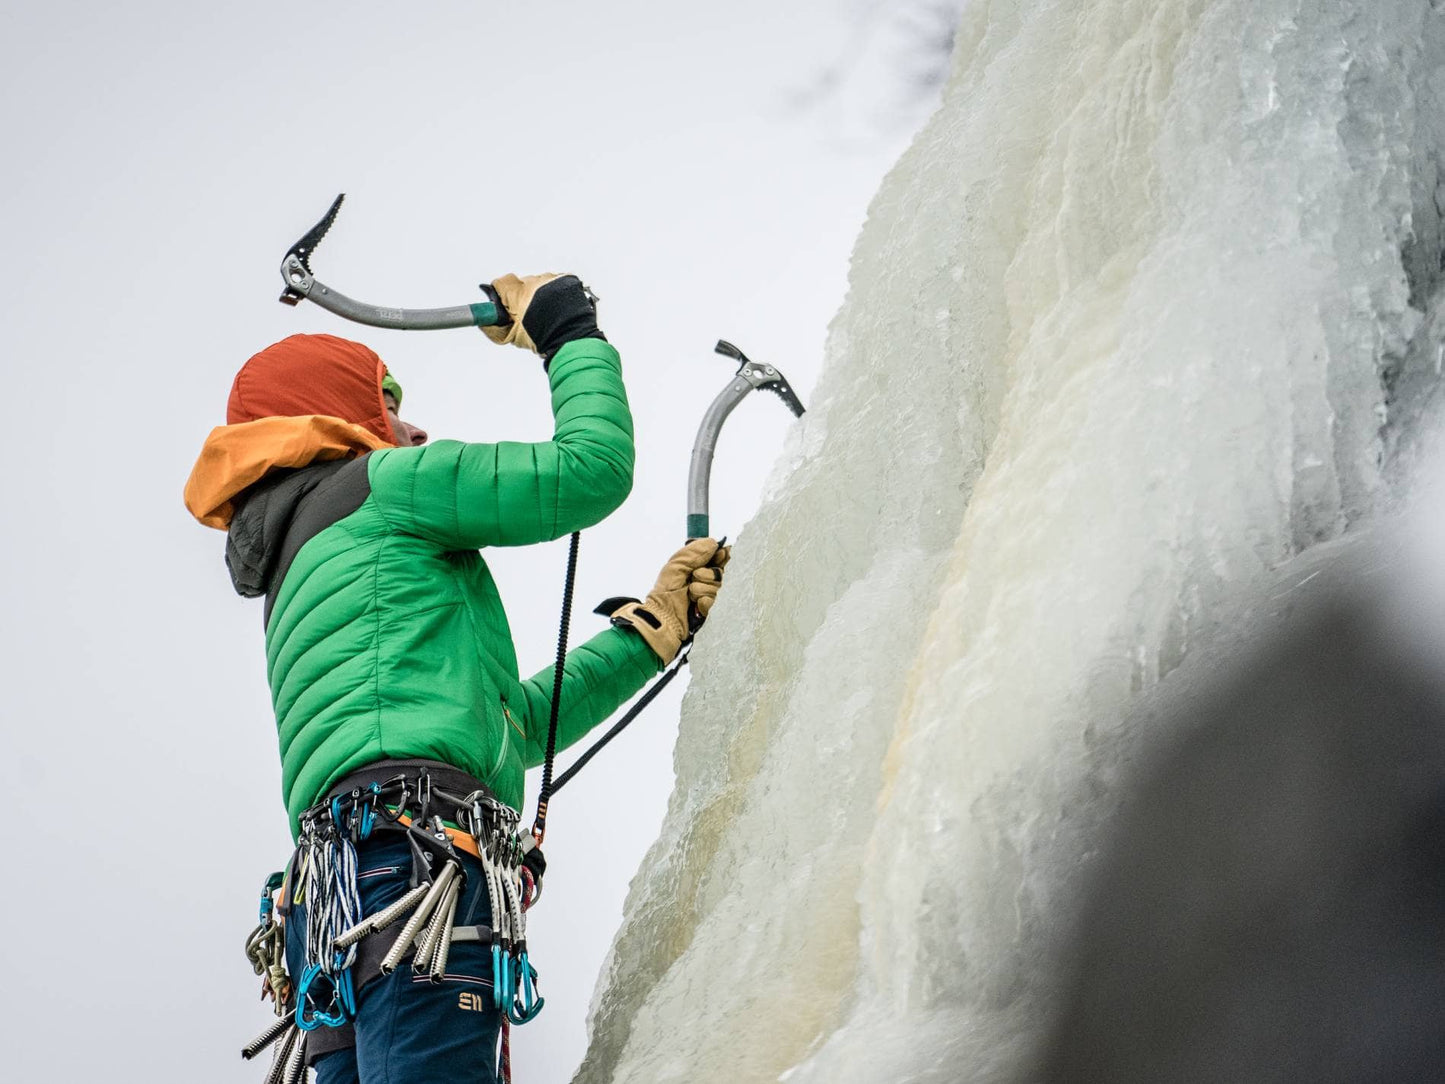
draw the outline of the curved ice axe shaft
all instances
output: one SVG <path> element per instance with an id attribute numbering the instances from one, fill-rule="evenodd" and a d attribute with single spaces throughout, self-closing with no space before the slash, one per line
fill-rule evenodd
<path id="1" fill-rule="evenodd" d="M 687 535 L 690 540 L 710 536 L 708 501 L 710 473 L 717 440 L 723 423 L 740 402 L 753 390 L 766 389 L 778 394 L 795 416 L 802 417 L 804 407 L 783 375 L 775 367 L 751 362 L 735 345 L 719 339 L 715 352 L 738 360 L 741 368 L 708 408 L 698 432 L 692 454 L 689 481 Z M 609 731 L 596 741 L 564 772 L 553 782 L 548 793 L 549 800 L 587 764 L 599 751 L 627 727 L 686 665 L 691 648 L 689 640 L 659 678 Z M 636 600 L 608 599 L 595 612 L 606 615 L 614 611 L 620 602 Z M 695 632 L 701 621 L 695 613 L 689 616 L 691 629 Z"/>
<path id="2" fill-rule="evenodd" d="M 316 279 L 309 265 L 310 256 L 334 222 L 344 197 L 344 193 L 337 197 L 324 217 L 289 249 L 280 267 L 285 287 L 279 301 L 294 306 L 305 298 L 346 319 L 371 326 L 407 330 L 431 330 L 474 326 L 485 327 L 510 323 L 510 317 L 485 284 L 482 288 L 489 300 L 460 306 L 430 309 L 408 309 L 377 306 L 350 298 Z"/>
<path id="3" fill-rule="evenodd" d="M 752 391 L 766 389 L 777 393 L 796 417 L 801 417 L 805 409 L 782 373 L 772 366 L 752 362 L 736 347 L 724 340 L 719 340 L 715 348 L 716 352 L 740 361 L 740 367 L 734 377 L 708 408 L 698 431 L 692 451 L 688 488 L 687 535 L 689 539 L 709 537 L 709 492 L 711 468 L 717 442 L 723 423 L 740 402 Z"/>

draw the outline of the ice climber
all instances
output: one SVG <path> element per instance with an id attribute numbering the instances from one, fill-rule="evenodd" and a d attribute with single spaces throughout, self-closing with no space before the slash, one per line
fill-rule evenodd
<path id="1" fill-rule="evenodd" d="M 283 920 L 257 928 L 276 937 L 274 960 L 262 944 L 253 959 L 283 1011 L 293 1079 L 313 1064 L 320 1084 L 495 1081 L 499 1030 L 521 1010 L 499 978 L 532 994 L 515 888 L 529 881 L 518 855 L 531 838 L 517 829 L 526 769 L 543 761 L 551 708 L 553 668 L 522 680 L 501 599 L 479 549 L 545 542 L 597 523 L 621 505 L 633 482 L 633 430 L 617 352 L 599 331 L 592 299 L 575 276 L 508 276 L 492 284 L 513 323 L 485 331 L 495 341 L 531 349 L 543 359 L 555 421 L 553 439 L 533 444 L 436 441 L 399 416 L 403 392 L 379 357 L 365 345 L 326 335 L 295 335 L 263 350 L 241 367 L 230 392 L 226 425 L 211 431 L 186 487 L 186 505 L 201 523 L 227 531 L 226 562 L 240 595 L 264 598 L 266 658 L 280 744 L 283 796 L 298 847 L 278 893 Z M 612 626 L 566 655 L 557 746 L 577 742 L 673 658 L 716 598 L 728 549 L 702 538 L 673 554 L 646 600 L 608 600 Z M 342 948 L 337 935 L 410 895 L 400 919 Z M 412 925 L 411 952 L 394 957 Z M 463 876 L 445 880 L 453 861 Z M 503 928 L 514 940 L 497 947 Z"/>

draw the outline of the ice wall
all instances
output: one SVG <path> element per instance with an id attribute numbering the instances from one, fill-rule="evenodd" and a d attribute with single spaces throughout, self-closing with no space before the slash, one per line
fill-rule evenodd
<path id="1" fill-rule="evenodd" d="M 990 1081 L 1020 1078 L 1050 990 L 1049 946 L 1067 917 L 1088 831 L 1111 807 L 1111 781 L 1130 746 L 1117 721 L 1189 655 L 1221 640 L 1246 585 L 1386 508 L 1440 374 L 1440 210 L 1442 12 L 1429 0 L 974 0 L 964 11 L 941 108 L 884 183 L 854 253 L 850 294 L 832 330 L 827 367 L 764 508 L 740 538 L 728 585 L 698 647 L 676 753 L 677 784 L 662 834 L 638 875 L 593 1008 L 591 1047 L 578 1081 Z"/>

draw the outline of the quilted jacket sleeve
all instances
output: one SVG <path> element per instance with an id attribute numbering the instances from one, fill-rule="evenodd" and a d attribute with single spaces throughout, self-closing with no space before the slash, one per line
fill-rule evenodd
<path id="1" fill-rule="evenodd" d="M 560 751 L 577 741 L 614 712 L 662 668 L 659 660 L 640 635 L 630 630 L 614 628 L 601 633 L 569 652 L 565 661 L 557 746 Z M 541 765 L 545 756 L 554 681 L 554 667 L 549 666 L 522 683 L 526 704 L 526 746 L 523 756 L 526 769 Z"/>
<path id="2" fill-rule="evenodd" d="M 553 358 L 549 371 L 555 427 L 552 441 L 533 443 L 469 443 L 441 441 L 418 448 L 388 449 L 371 453 L 369 471 L 372 496 L 392 529 L 428 539 L 449 550 L 522 545 L 551 540 L 598 523 L 619 506 L 631 490 L 634 460 L 633 428 L 616 349 L 600 339 L 583 339 L 565 345 Z"/>

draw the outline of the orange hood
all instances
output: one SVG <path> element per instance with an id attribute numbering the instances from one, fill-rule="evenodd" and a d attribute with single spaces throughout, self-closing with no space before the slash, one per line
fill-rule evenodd
<path id="1" fill-rule="evenodd" d="M 302 467 L 314 462 L 354 457 L 376 449 L 395 446 L 362 426 L 334 417 L 312 415 L 264 418 L 240 424 L 217 427 L 211 431 L 186 484 L 184 494 L 186 507 L 201 524 L 223 530 L 228 529 L 234 510 L 232 499 L 274 469 Z"/>
<path id="2" fill-rule="evenodd" d="M 234 511 L 232 499 L 274 469 L 303 467 L 313 462 L 354 456 L 396 444 L 384 397 L 389 390 L 400 402 L 401 392 L 376 353 L 362 344 L 325 334 L 295 334 L 253 355 L 235 376 L 227 407 L 227 425 L 211 431 L 184 490 L 187 509 L 203 524 L 226 530 Z"/>

